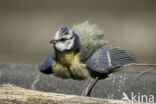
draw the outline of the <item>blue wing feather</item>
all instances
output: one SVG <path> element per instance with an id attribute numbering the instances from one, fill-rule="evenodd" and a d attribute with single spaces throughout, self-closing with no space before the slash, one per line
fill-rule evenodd
<path id="1" fill-rule="evenodd" d="M 52 68 L 51 66 L 55 63 L 55 59 L 54 61 L 53 56 L 51 52 L 43 61 L 40 65 L 39 67 L 39 71 L 46 74 L 50 74 L 53 73 Z"/>
<path id="2" fill-rule="evenodd" d="M 127 64 L 134 63 L 136 63 L 136 60 L 132 54 L 127 51 L 122 49 L 118 47 L 112 46 L 105 46 L 103 47 L 94 53 L 86 62 L 87 66 L 88 64 L 89 69 L 90 69 L 96 72 L 103 73 L 109 73 L 113 70 L 110 69 L 118 68 L 123 66 Z"/>

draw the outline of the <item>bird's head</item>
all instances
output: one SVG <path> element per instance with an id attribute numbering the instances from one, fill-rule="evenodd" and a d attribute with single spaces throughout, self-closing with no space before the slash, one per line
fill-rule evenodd
<path id="1" fill-rule="evenodd" d="M 79 41 L 79 37 L 78 36 L 73 30 L 66 26 L 63 26 L 59 28 L 55 35 L 54 39 L 53 39 L 49 42 L 52 43 L 57 50 L 61 52 L 66 51 L 68 51 L 78 47 L 80 47 L 80 42 L 75 42 L 78 41 Z"/>

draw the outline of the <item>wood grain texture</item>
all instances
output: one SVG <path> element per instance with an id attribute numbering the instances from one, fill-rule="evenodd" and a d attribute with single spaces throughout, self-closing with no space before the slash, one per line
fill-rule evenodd
<path id="1" fill-rule="evenodd" d="M 86 97 L 71 95 L 58 94 L 54 93 L 43 92 L 31 90 L 26 89 L 10 84 L 2 84 L 4 85 L 0 85 L 0 104 L 131 104 L 132 102 L 123 101 L 119 100 L 105 99 L 94 98 L 90 97 L 91 98 Z M 156 104 L 156 103 L 152 103 L 152 104 Z M 135 104 L 137 104 L 136 102 Z M 146 104 L 148 104 L 147 102 Z"/>

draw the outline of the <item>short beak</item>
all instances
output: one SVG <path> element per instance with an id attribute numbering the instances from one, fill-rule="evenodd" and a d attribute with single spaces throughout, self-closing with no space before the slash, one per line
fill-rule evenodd
<path id="1" fill-rule="evenodd" d="M 56 42 L 56 40 L 52 39 L 50 42 L 50 43 L 55 44 Z"/>

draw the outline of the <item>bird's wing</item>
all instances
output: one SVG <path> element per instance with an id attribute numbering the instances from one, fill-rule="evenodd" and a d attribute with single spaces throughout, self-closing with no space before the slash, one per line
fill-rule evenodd
<path id="1" fill-rule="evenodd" d="M 79 54 L 80 60 L 84 62 L 98 49 L 105 45 L 106 41 L 104 39 L 104 32 L 100 30 L 96 24 L 91 24 L 87 21 L 82 23 L 74 25 L 73 26 L 72 30 L 73 30 L 79 35 L 80 39 L 81 46 Z"/>
<path id="2" fill-rule="evenodd" d="M 55 64 L 55 59 L 54 61 L 53 55 L 51 52 L 42 62 L 39 66 L 39 69 L 42 73 L 49 74 L 53 72 L 52 69 L 52 67 L 51 66 Z"/>
<path id="3" fill-rule="evenodd" d="M 88 68 L 96 72 L 103 73 L 109 73 L 113 71 L 113 69 L 117 69 L 128 64 L 132 63 L 136 63 L 136 60 L 133 55 L 129 52 L 118 47 L 112 46 L 105 46 L 95 52 L 86 62 L 86 63 L 88 66 Z"/>

